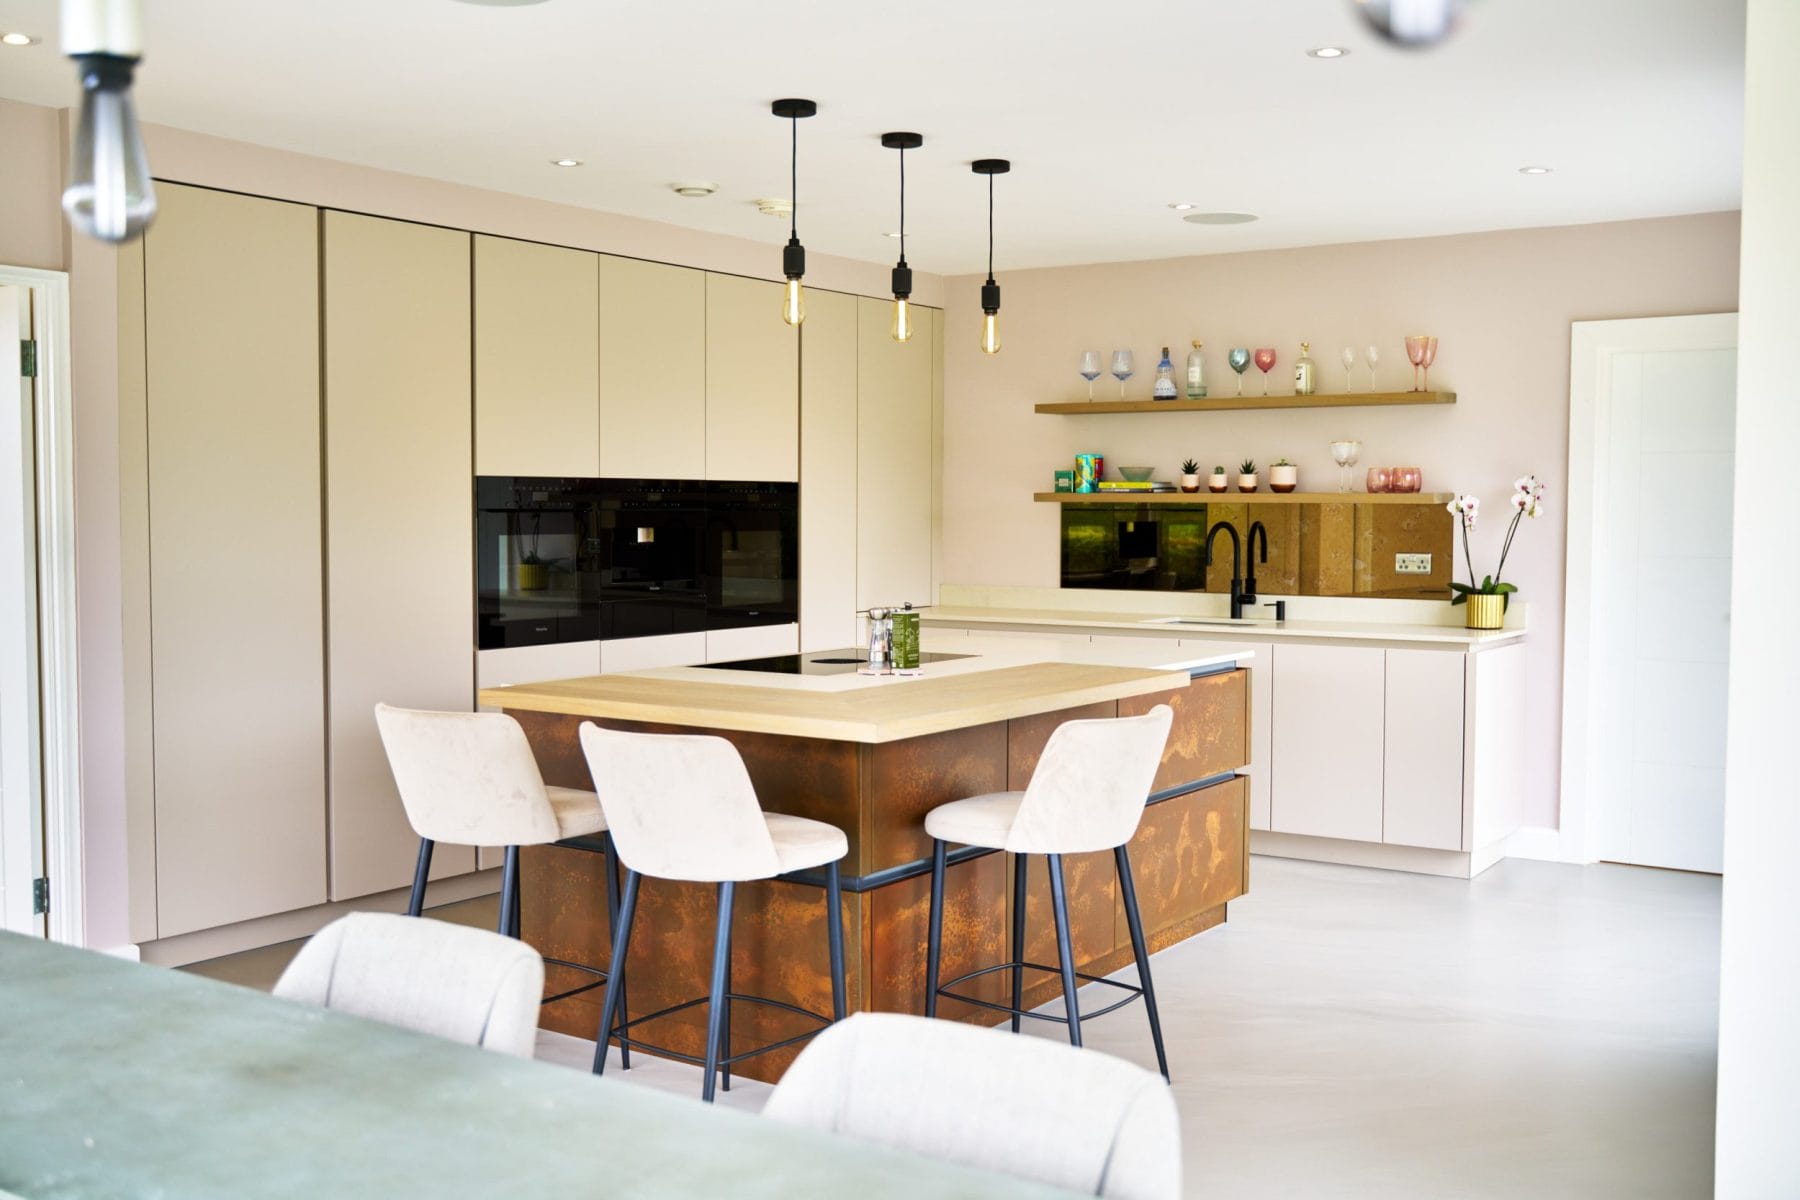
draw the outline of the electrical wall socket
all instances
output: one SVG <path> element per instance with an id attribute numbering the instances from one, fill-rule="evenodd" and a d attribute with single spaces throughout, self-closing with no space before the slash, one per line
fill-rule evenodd
<path id="1" fill-rule="evenodd" d="M 1414 575 L 1429 575 L 1432 570 L 1432 555 L 1427 553 L 1396 553 L 1395 558 L 1395 570 L 1397 574 Z"/>

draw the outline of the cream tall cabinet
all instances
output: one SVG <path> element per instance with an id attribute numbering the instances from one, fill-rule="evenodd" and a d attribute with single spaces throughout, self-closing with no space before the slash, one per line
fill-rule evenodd
<path id="1" fill-rule="evenodd" d="M 416 841 L 399 802 L 372 717 L 377 701 L 422 708 L 468 709 L 473 701 L 473 672 L 470 235 L 453 230 L 329 211 L 324 215 L 324 380 L 330 750 L 331 899 L 342 900 L 401 886 L 409 880 Z M 438 874 L 464 873 L 475 866 L 472 849 L 446 846 L 439 851 Z"/>
<path id="2" fill-rule="evenodd" d="M 934 456 L 932 371 L 939 326 L 935 319 L 921 319 L 912 339 L 896 344 L 888 334 L 892 303 L 863 297 L 857 300 L 857 609 L 873 605 L 932 604 L 932 533 Z"/>
<path id="3" fill-rule="evenodd" d="M 807 297 L 808 316 L 801 330 L 800 429 L 800 651 L 838 649 L 853 644 L 857 638 L 858 578 L 858 297 L 814 289 Z"/>
<path id="4" fill-rule="evenodd" d="M 787 326 L 780 317 L 781 284 L 709 272 L 706 277 L 705 364 L 706 396 L 705 425 L 705 475 L 712 480 L 796 481 L 799 477 L 799 361 L 801 333 Z"/>
<path id="5" fill-rule="evenodd" d="M 702 271 L 603 254 L 600 266 L 600 476 L 631 478 L 694 479 L 705 478 L 706 430 L 706 275 Z"/>
<path id="6" fill-rule="evenodd" d="M 142 403 L 143 449 L 134 461 L 146 474 L 148 555 L 133 560 L 147 570 L 148 612 L 150 713 L 130 714 L 149 721 L 154 802 L 155 935 L 166 937 L 317 904 L 327 896 L 318 378 L 317 212 L 309 207 L 175 185 L 159 185 L 160 216 L 143 243 L 143 387 L 140 395 L 122 397 L 122 408 Z"/>

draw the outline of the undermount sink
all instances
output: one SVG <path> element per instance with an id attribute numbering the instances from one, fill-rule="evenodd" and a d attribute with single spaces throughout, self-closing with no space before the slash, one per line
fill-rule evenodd
<path id="1" fill-rule="evenodd" d="M 1172 616 L 1146 619 L 1139 624 L 1147 625 L 1212 627 L 1229 628 L 1250 627 L 1275 625 L 1279 623 L 1273 618 L 1252 618 L 1248 617 L 1234 618 L 1207 618 Z"/>

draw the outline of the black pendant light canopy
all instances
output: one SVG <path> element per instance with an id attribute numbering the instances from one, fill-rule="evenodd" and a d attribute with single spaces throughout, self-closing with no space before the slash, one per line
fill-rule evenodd
<path id="1" fill-rule="evenodd" d="M 900 219 L 899 232 L 900 248 L 899 259 L 892 272 L 892 291 L 895 303 L 894 315 L 890 333 L 894 341 L 905 342 L 912 336 L 912 320 L 910 310 L 910 296 L 912 289 L 912 273 L 905 256 L 905 151 L 923 146 L 922 135 L 911 132 L 890 132 L 882 135 L 881 142 L 884 147 L 899 150 L 900 172 Z"/>
<path id="2" fill-rule="evenodd" d="M 1000 289 L 993 276 L 994 209 L 993 192 L 993 176 L 1010 172 L 1010 160 L 994 158 L 976 160 L 970 165 L 973 173 L 988 176 L 988 269 L 986 281 L 982 287 L 980 299 L 984 315 L 981 348 L 988 356 L 999 352 L 998 314 L 1000 306 Z"/>
<path id="3" fill-rule="evenodd" d="M 790 238 L 783 252 L 783 273 L 786 280 L 782 312 L 783 320 L 790 325 L 798 327 L 804 321 L 804 298 L 802 282 L 805 271 L 805 251 L 797 236 L 797 125 L 799 119 L 813 117 L 817 111 L 817 104 L 810 99 L 786 98 L 773 101 L 771 108 L 773 115 L 791 122 L 790 195 Z"/>

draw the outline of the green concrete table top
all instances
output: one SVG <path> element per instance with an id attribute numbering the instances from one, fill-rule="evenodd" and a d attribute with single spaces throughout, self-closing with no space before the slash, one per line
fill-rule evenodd
<path id="1" fill-rule="evenodd" d="M 244 1200 L 253 1197 L 659 1197 L 1025 1198 L 1069 1195 L 1042 1186 L 778 1123 L 554 1065 L 515 1059 L 336 1013 L 316 1010 L 215 981 L 0 932 L 0 1188 L 37 1200 L 80 1197 Z"/>

